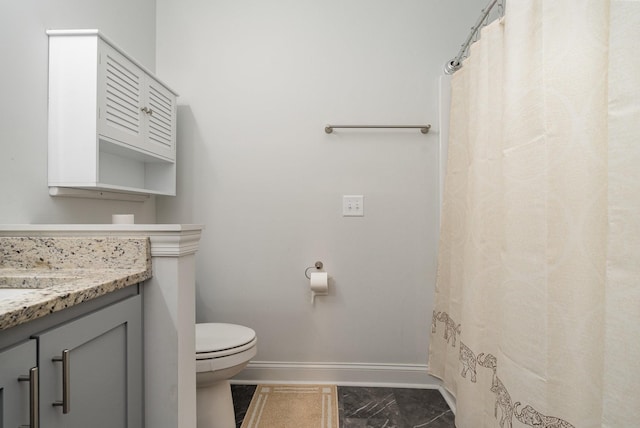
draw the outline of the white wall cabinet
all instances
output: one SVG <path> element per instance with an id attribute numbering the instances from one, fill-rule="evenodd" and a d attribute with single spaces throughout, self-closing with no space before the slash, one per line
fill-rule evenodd
<path id="1" fill-rule="evenodd" d="M 40 422 L 39 426 L 50 428 L 64 427 L 69 428 L 107 428 L 120 427 L 139 428 L 143 426 L 143 362 L 142 295 L 136 295 L 93 312 L 29 335 L 32 339 L 8 348 L 0 353 L 0 428 L 8 427 L 31 426 L 34 418 Z M 31 415 L 29 371 L 36 366 L 39 373 L 39 393 L 35 390 L 37 412 Z M 19 377 L 25 378 L 25 382 L 18 382 Z"/>
<path id="2" fill-rule="evenodd" d="M 47 30 L 49 38 L 49 150 L 48 171 L 50 188 L 64 187 L 145 194 L 175 195 L 177 94 L 96 30 Z"/>

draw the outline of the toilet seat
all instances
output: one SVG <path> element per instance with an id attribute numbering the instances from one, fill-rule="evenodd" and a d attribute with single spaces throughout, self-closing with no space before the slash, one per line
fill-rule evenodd
<path id="1" fill-rule="evenodd" d="M 196 360 L 205 360 L 219 358 L 240 353 L 255 346 L 257 341 L 255 331 L 250 328 L 238 325 L 222 323 L 202 323 L 196 325 Z"/>
<path id="2" fill-rule="evenodd" d="M 197 427 L 220 428 L 227 428 L 236 426 L 230 380 L 247 367 L 252 358 L 257 355 L 257 340 L 255 330 L 239 325 L 219 323 L 196 324 L 195 345 L 196 393 Z"/>

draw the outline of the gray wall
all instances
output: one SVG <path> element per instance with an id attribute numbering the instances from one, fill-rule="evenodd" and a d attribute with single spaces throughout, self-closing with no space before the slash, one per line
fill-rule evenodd
<path id="1" fill-rule="evenodd" d="M 48 40 L 45 29 L 63 29 L 96 28 L 151 70 L 155 69 L 156 13 L 155 0 L 54 0 L 22 0 L 18 1 L 3 1 L 0 10 L 0 44 L 2 95 L 0 106 L 0 223 L 110 223 L 113 213 L 134 213 L 138 223 L 154 223 L 156 218 L 155 198 L 139 203 L 88 199 L 54 198 L 49 196 L 47 182 L 47 82 Z"/>
<path id="2" fill-rule="evenodd" d="M 412 0 L 240 1 L 231 0 L 157 0 L 157 69 L 180 92 L 178 198 L 157 200 L 159 221 L 206 223 L 197 262 L 197 321 L 234 322 L 255 328 L 259 338 L 258 361 L 287 365 L 319 363 L 425 365 L 435 279 L 439 194 L 438 83 L 443 64 L 454 56 L 486 1 L 473 0 L 439 1 Z M 426 136 L 417 131 L 338 131 L 328 136 L 323 129 L 326 123 L 433 124 L 433 132 Z M 321 259 L 332 278 L 331 296 L 318 298 L 312 307 L 304 269 Z M 341 201 L 344 194 L 364 194 L 365 217 L 347 218 L 341 216 Z"/>
<path id="3" fill-rule="evenodd" d="M 0 109 L 0 223 L 108 223 L 112 213 L 135 213 L 137 223 L 172 222 L 206 224 L 197 264 L 197 320 L 235 322 L 253 327 L 260 337 L 258 360 L 282 364 L 299 363 L 425 365 L 435 273 L 438 213 L 438 81 L 443 64 L 453 56 L 486 2 L 482 0 L 349 0 L 304 1 L 160 0 L 68 0 L 42 1 L 3 2 L 0 18 L 3 98 Z M 49 197 L 47 186 L 47 38 L 44 31 L 49 28 L 97 28 L 179 92 L 178 198 L 158 197 L 142 203 Z M 337 131 L 333 136 L 323 133 L 324 124 L 331 123 L 432 123 L 432 133 L 425 136 L 416 131 Z M 312 308 L 304 269 L 321 259 L 332 278 L 331 296 L 318 298 Z M 344 193 L 365 195 L 365 218 L 342 218 L 341 200 Z"/>

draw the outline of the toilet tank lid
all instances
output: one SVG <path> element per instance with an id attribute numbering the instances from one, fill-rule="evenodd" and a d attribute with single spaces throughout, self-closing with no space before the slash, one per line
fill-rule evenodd
<path id="1" fill-rule="evenodd" d="M 255 331 L 247 327 L 239 325 L 222 323 L 200 323 L 196 325 L 196 353 L 206 353 L 215 352 L 242 346 L 254 340 L 256 336 Z"/>

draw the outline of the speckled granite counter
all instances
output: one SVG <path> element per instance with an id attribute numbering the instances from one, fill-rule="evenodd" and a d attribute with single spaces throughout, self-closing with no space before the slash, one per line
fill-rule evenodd
<path id="1" fill-rule="evenodd" d="M 95 298 L 116 290 L 144 281 L 152 276 L 149 238 L 101 237 L 94 238 L 86 237 L 0 237 L 0 331 Z"/>

